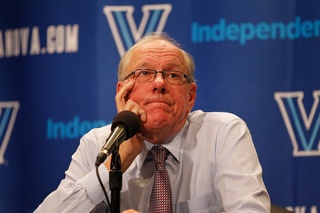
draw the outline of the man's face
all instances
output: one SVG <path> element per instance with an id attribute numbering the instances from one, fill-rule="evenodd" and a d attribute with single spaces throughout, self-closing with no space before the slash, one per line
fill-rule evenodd
<path id="1" fill-rule="evenodd" d="M 178 85 L 173 85 L 167 82 L 159 72 L 152 82 L 144 83 L 135 82 L 134 86 L 128 94 L 128 98 L 136 102 L 147 114 L 147 120 L 144 126 L 148 134 L 157 134 L 161 133 L 170 135 L 178 132 L 184 124 L 187 116 L 194 104 L 196 96 L 196 83 L 188 83 L 186 78 L 183 83 Z M 145 68 L 161 71 L 166 70 L 177 71 L 181 71 L 187 74 L 185 69 L 185 62 L 182 53 L 177 47 L 163 40 L 158 40 L 149 42 L 133 51 L 131 59 L 125 71 L 125 76 L 136 69 Z M 126 82 L 126 81 L 118 83 L 118 91 Z M 136 81 L 133 76 L 128 78 L 129 81 Z"/>

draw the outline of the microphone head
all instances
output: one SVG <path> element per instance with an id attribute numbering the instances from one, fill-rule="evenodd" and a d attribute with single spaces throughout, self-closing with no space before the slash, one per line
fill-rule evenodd
<path id="1" fill-rule="evenodd" d="M 130 138 L 136 134 L 139 131 L 140 127 L 140 120 L 138 116 L 139 115 L 137 115 L 131 111 L 127 110 L 123 111 L 122 111 L 115 116 L 112 123 L 111 130 L 113 131 L 117 126 L 122 125 L 125 129 L 126 133 L 126 137 L 125 140 L 129 139 Z"/>

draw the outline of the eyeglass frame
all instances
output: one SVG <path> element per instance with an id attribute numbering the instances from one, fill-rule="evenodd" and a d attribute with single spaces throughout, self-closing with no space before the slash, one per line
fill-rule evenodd
<path id="1" fill-rule="evenodd" d="M 191 77 L 183 72 L 182 71 L 172 70 L 165 70 L 159 71 L 147 68 L 140 68 L 138 69 L 137 69 L 129 73 L 124 79 L 125 80 L 130 77 L 130 76 L 135 75 L 136 72 L 145 70 L 148 71 L 153 71 L 154 73 L 154 78 L 150 81 L 146 81 L 145 83 L 154 81 L 158 73 L 161 73 L 164 80 L 166 80 L 165 76 L 164 76 L 166 72 L 170 72 L 179 73 L 183 74 L 183 77 L 188 81 L 186 82 L 191 83 L 193 82 L 192 77 Z M 183 81 L 182 81 L 179 83 L 175 85 L 178 85 L 183 83 Z M 141 83 L 143 83 L 142 81 Z"/>

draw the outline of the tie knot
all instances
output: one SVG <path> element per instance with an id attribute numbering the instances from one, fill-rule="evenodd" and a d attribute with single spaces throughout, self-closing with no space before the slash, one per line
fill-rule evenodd
<path id="1" fill-rule="evenodd" d="M 161 163 L 165 162 L 165 161 L 167 157 L 167 149 L 164 147 L 160 145 L 161 146 L 153 146 L 151 150 L 150 151 L 151 156 L 155 163 Z"/>

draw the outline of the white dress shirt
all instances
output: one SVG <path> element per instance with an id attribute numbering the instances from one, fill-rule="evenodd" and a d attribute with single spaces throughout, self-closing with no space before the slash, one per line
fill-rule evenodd
<path id="1" fill-rule="evenodd" d="M 230 113 L 210 112 L 209 113 L 198 110 L 190 113 L 186 123 L 179 133 L 166 141 L 162 144 L 171 152 L 166 162 L 171 184 L 173 203 L 173 211 L 177 213 L 202 213 L 241 212 L 245 213 L 254 212 L 270 212 L 270 199 L 262 178 L 262 169 L 250 134 L 245 122 L 238 117 Z M 95 172 L 95 163 L 96 157 L 110 132 L 110 125 L 92 130 L 81 138 L 79 147 L 73 156 L 65 177 L 55 191 L 50 194 L 36 210 L 37 213 L 64 212 L 104 212 L 104 207 L 101 203 L 105 198 Z M 153 181 L 154 164 L 146 156 L 153 145 L 145 141 L 144 149 L 136 158 L 131 165 L 123 175 L 121 195 L 121 211 L 130 208 L 145 213 L 147 212 Z M 109 172 L 102 163 L 99 168 L 99 173 L 108 192 L 109 190 Z"/>

